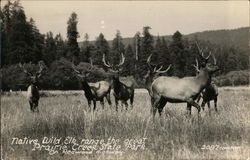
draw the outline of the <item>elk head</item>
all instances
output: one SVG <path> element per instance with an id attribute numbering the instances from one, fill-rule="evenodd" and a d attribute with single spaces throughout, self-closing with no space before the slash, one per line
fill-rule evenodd
<path id="1" fill-rule="evenodd" d="M 90 67 L 85 66 L 85 69 L 84 70 L 80 69 L 82 70 L 76 69 L 80 66 L 75 66 L 72 62 L 72 68 L 77 75 L 80 79 L 82 81 L 86 81 L 88 76 L 89 76 L 90 72 L 93 70 L 93 66 L 92 59 L 90 59 Z"/>
<path id="2" fill-rule="evenodd" d="M 113 73 L 114 77 L 115 78 L 119 78 L 119 74 L 121 70 L 122 72 L 122 65 L 123 65 L 125 61 L 125 58 L 122 52 L 121 55 L 121 59 L 118 65 L 116 65 L 112 64 L 112 65 L 108 62 L 107 62 L 105 58 L 105 54 L 103 54 L 103 58 L 102 59 L 103 63 L 109 70 L 109 71 Z"/>
<path id="3" fill-rule="evenodd" d="M 38 83 L 38 79 L 41 77 L 42 73 L 42 71 L 46 68 L 44 63 L 43 61 L 39 61 L 38 65 L 39 63 L 39 70 L 34 74 L 28 71 L 27 70 L 25 66 L 26 65 L 24 65 L 20 63 L 19 62 L 19 66 L 23 69 L 24 73 L 25 73 L 30 77 L 31 81 L 32 84 L 36 84 Z"/>
<path id="4" fill-rule="evenodd" d="M 212 63 L 208 63 L 208 58 L 207 61 L 203 62 L 203 67 L 202 64 L 200 68 L 199 65 L 197 58 L 195 61 L 196 61 L 196 65 L 193 65 L 193 67 L 194 67 L 196 71 L 196 75 L 198 75 L 200 73 L 201 69 L 204 70 L 205 70 L 209 73 L 212 74 L 217 71 L 219 70 L 219 68 L 216 63 L 216 59 L 214 55 L 213 56 L 213 65 Z M 209 57 L 211 55 L 211 51 L 210 53 Z"/>
<path id="5" fill-rule="evenodd" d="M 197 42 L 196 41 L 196 45 L 198 49 L 199 53 L 199 55 L 202 61 L 201 62 L 201 67 L 205 67 L 208 62 L 209 59 L 211 55 L 211 51 L 210 51 L 208 56 L 206 57 L 204 56 L 204 52 L 203 51 L 199 46 Z M 207 48 L 206 49 L 207 51 Z"/>
<path id="6" fill-rule="evenodd" d="M 213 54 L 213 59 L 214 63 L 213 64 L 211 63 L 207 63 L 205 67 L 206 70 L 211 74 L 212 74 L 220 69 L 219 68 L 218 66 L 217 66 L 215 57 Z"/>
<path id="7" fill-rule="evenodd" d="M 152 54 L 150 54 L 150 55 L 147 59 L 148 69 L 147 73 L 143 78 L 144 83 L 151 83 L 153 78 L 159 74 L 164 73 L 165 73 L 170 69 L 172 65 L 170 64 L 167 69 L 163 70 L 162 71 L 163 66 L 162 65 L 157 69 L 156 65 L 155 64 L 153 65 L 151 64 L 151 60 Z"/>

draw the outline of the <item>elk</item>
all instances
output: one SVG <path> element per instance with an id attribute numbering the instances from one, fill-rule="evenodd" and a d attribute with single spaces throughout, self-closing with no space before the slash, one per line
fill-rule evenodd
<path id="1" fill-rule="evenodd" d="M 90 61 L 90 68 L 87 68 L 87 71 L 81 71 L 76 68 L 78 67 L 73 64 L 72 63 L 72 68 L 80 79 L 82 86 L 83 91 L 84 89 L 85 96 L 88 102 L 89 110 L 91 110 L 91 101 L 93 101 L 93 106 L 94 104 L 93 111 L 95 111 L 96 107 L 96 101 L 100 101 L 101 104 L 103 109 L 104 109 L 104 97 L 105 97 L 109 104 L 110 105 L 111 105 L 110 94 L 111 89 L 111 85 L 109 82 L 105 81 L 101 81 L 94 83 L 89 83 L 88 84 L 87 79 L 91 71 L 93 71 L 93 66 L 91 58 Z"/>
<path id="2" fill-rule="evenodd" d="M 160 116 L 161 114 L 163 109 L 167 102 L 176 103 L 187 103 L 187 109 L 190 115 L 191 115 L 191 106 L 192 106 L 196 107 L 198 111 L 198 116 L 200 111 L 200 106 L 195 101 L 203 89 L 207 87 L 210 84 L 211 80 L 211 75 L 220 69 L 214 64 L 207 63 L 204 67 L 201 68 L 199 73 L 197 76 L 193 77 L 182 77 L 184 78 L 175 77 L 161 76 L 155 79 L 152 84 L 152 99 L 153 115 L 154 117 L 157 110 L 157 108 Z M 205 58 L 208 60 L 209 57 Z"/>
<path id="3" fill-rule="evenodd" d="M 211 81 L 210 85 L 209 85 L 201 92 L 202 93 L 198 96 L 197 101 L 198 104 L 201 98 L 203 99 L 202 102 L 201 106 L 204 111 L 205 107 L 205 105 L 206 103 L 209 109 L 209 114 L 210 112 L 210 101 L 214 100 L 214 105 L 216 113 L 217 111 L 217 102 L 218 92 L 218 88 L 216 84 L 215 85 L 214 81 Z M 196 65 L 193 65 L 196 71 L 196 74 L 199 74 L 200 71 L 199 66 L 197 59 L 196 60 Z M 216 60 L 214 56 L 213 55 L 214 62 L 216 65 Z"/>
<path id="4" fill-rule="evenodd" d="M 125 106 L 127 111 L 128 107 L 128 105 L 127 100 L 130 99 L 130 104 L 132 109 L 133 107 L 134 91 L 134 87 L 132 83 L 130 85 L 126 85 L 122 83 L 119 79 L 119 74 L 122 69 L 121 68 L 125 61 L 125 58 L 122 52 L 121 57 L 121 59 L 119 64 L 117 65 L 112 65 L 108 62 L 107 62 L 105 58 L 105 54 L 103 54 L 103 60 L 102 58 L 103 63 L 109 70 L 109 71 L 113 73 L 113 86 L 115 101 L 116 107 L 116 111 L 118 111 L 118 104 L 120 100 Z"/>
<path id="5" fill-rule="evenodd" d="M 145 88 L 147 89 L 150 96 L 152 95 L 152 90 L 151 86 L 154 79 L 156 77 L 160 74 L 165 73 L 170 69 L 172 65 L 170 64 L 167 69 L 163 70 L 162 71 L 163 66 L 160 66 L 157 70 L 157 68 L 154 64 L 154 68 L 153 65 L 151 63 L 151 59 L 152 55 L 151 53 L 147 59 L 148 70 L 146 74 L 143 78 L 145 80 L 143 80 L 145 84 Z"/>
<path id="6" fill-rule="evenodd" d="M 27 76 L 28 75 L 31 81 L 30 85 L 28 86 L 27 93 L 27 98 L 29 102 L 30 106 L 30 110 L 33 112 L 37 111 L 38 112 L 39 112 L 38 105 L 40 96 L 39 94 L 38 79 L 40 78 L 45 67 L 45 63 L 44 65 L 43 61 L 41 61 L 37 64 L 39 64 L 39 70 L 34 74 L 33 74 L 26 69 L 25 66 L 20 63 L 19 65 L 23 70 L 24 74 L 25 72 Z"/>

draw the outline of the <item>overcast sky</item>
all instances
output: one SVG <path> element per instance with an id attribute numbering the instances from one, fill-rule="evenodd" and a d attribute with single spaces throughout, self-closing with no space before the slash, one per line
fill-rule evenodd
<path id="1" fill-rule="evenodd" d="M 29 1 L 20 1 L 28 18 L 32 17 L 35 21 L 41 33 L 45 33 L 51 31 L 55 34 L 60 32 L 65 39 L 66 37 L 67 20 L 73 11 L 77 13 L 78 17 L 78 30 L 80 34 L 78 41 L 82 41 L 85 33 L 89 34 L 91 40 L 95 39 L 101 32 L 105 35 L 106 39 L 110 40 L 114 38 L 116 30 L 120 30 L 122 37 L 133 37 L 137 31 L 142 31 L 142 27 L 147 25 L 151 27 L 151 33 L 154 35 L 167 35 L 172 34 L 177 30 L 184 34 L 206 30 L 225 29 L 232 29 L 242 27 L 249 26 L 249 1 L 166 1 L 95 1 L 93 2 L 87 1 Z"/>

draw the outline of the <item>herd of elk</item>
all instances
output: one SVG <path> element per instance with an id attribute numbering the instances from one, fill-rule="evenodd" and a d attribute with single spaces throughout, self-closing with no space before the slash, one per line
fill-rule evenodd
<path id="1" fill-rule="evenodd" d="M 38 112 L 39 112 L 38 105 L 40 96 L 39 93 L 38 80 L 41 76 L 42 75 L 42 71 L 46 68 L 44 63 L 41 60 L 39 63 L 39 70 L 34 74 L 33 74 L 26 69 L 25 66 L 20 63 L 19 65 L 22 69 L 24 73 L 29 76 L 30 80 L 30 85 L 28 87 L 27 92 L 27 96 L 30 106 L 30 110 L 33 112 L 37 111 Z"/>
<path id="2" fill-rule="evenodd" d="M 211 79 L 212 74 L 219 70 L 218 65 L 217 67 L 215 57 L 213 56 L 214 64 L 208 63 L 211 53 L 205 58 L 203 52 L 199 47 L 197 43 L 196 44 L 201 58 L 200 67 L 197 58 L 196 61 L 196 65 L 192 65 L 196 68 L 196 76 L 192 77 L 185 77 L 181 78 L 172 76 L 163 76 L 158 74 L 166 73 L 170 69 L 172 65 L 169 65 L 167 69 L 162 70 L 163 66 L 157 68 L 156 65 L 151 64 L 152 53 L 147 59 L 148 69 L 147 73 L 144 77 L 145 88 L 146 88 L 151 98 L 151 109 L 154 118 L 157 110 L 160 116 L 162 113 L 163 109 L 167 102 L 174 103 L 187 103 L 187 109 L 190 115 L 192 106 L 196 107 L 199 113 L 202 106 L 203 111 L 206 103 L 207 104 L 210 112 L 210 101 L 214 100 L 215 109 L 217 112 L 217 103 L 218 89 Z M 95 83 L 89 83 L 87 79 L 90 72 L 93 72 L 93 64 L 91 58 L 89 64 L 83 68 L 80 63 L 77 67 L 72 63 L 70 63 L 72 68 L 79 78 L 87 100 L 90 111 L 91 109 L 91 103 L 93 100 L 93 112 L 96 108 L 96 101 L 100 101 L 100 102 L 104 110 L 104 99 L 105 97 L 111 107 L 110 93 L 113 86 L 116 110 L 117 112 L 119 100 L 125 107 L 127 111 L 128 105 L 127 101 L 130 100 L 131 109 L 133 108 L 134 92 L 134 84 L 126 85 L 119 80 L 121 70 L 122 70 L 121 66 L 124 64 L 125 58 L 123 54 L 121 54 L 121 58 L 119 64 L 110 64 L 105 58 L 105 53 L 102 59 L 104 65 L 108 68 L 109 72 L 112 73 L 112 81 L 99 81 Z M 30 76 L 31 80 L 31 83 L 28 88 L 28 97 L 31 111 L 34 112 L 35 110 L 38 112 L 39 91 L 38 82 L 39 77 L 41 76 L 45 66 L 44 62 L 39 62 L 39 70 L 34 74 L 28 72 L 24 65 L 20 64 L 20 66 L 26 74 Z M 201 106 L 198 104 L 201 97 L 203 100 Z M 199 101 L 195 102 L 196 98 Z"/>
<path id="3" fill-rule="evenodd" d="M 89 108 L 91 111 L 91 101 L 93 101 L 93 106 L 94 104 L 93 111 L 95 111 L 96 107 L 96 101 L 100 101 L 101 104 L 103 109 L 104 109 L 104 96 L 110 105 L 111 105 L 110 95 L 111 87 L 111 83 L 107 81 L 101 81 L 94 83 L 88 83 L 87 80 L 89 74 L 93 69 L 92 59 L 91 61 L 90 59 L 90 68 L 85 67 L 83 71 L 78 70 L 77 68 L 78 67 L 73 64 L 72 63 L 72 68 L 80 79 L 82 86 L 83 91 L 84 89 L 85 96 L 88 102 Z M 81 65 L 80 63 L 79 65 Z"/>
<path id="4" fill-rule="evenodd" d="M 202 91 L 204 89 L 209 86 L 211 82 L 211 78 L 212 74 L 219 70 L 218 66 L 215 64 L 207 63 L 209 58 L 211 54 L 207 57 L 206 58 L 199 52 L 203 58 L 204 58 L 206 63 L 201 67 L 197 76 L 193 77 L 183 77 L 183 78 L 164 76 L 160 76 L 153 81 L 152 84 L 152 91 L 151 95 L 152 99 L 152 107 L 153 115 L 154 117 L 156 112 L 158 109 L 159 114 L 161 115 L 163 109 L 167 102 L 176 103 L 187 103 L 187 109 L 190 115 L 191 115 L 191 107 L 193 106 L 197 108 L 199 114 L 200 110 L 200 105 L 195 102 L 195 101 L 198 97 Z"/>
<path id="5" fill-rule="evenodd" d="M 112 65 L 108 62 L 107 62 L 105 58 L 105 54 L 103 54 L 103 58 L 102 60 L 104 64 L 109 70 L 109 71 L 113 73 L 113 86 L 115 101 L 116 107 L 116 111 L 118 111 L 118 102 L 121 101 L 125 106 L 127 111 L 128 107 L 128 105 L 127 100 L 130 99 L 130 104 L 132 109 L 133 107 L 134 91 L 134 87 L 132 82 L 130 85 L 126 85 L 122 83 L 119 79 L 119 74 L 122 69 L 121 68 L 122 65 L 124 64 L 125 58 L 123 54 L 121 54 L 121 59 L 119 64 L 117 65 Z"/>

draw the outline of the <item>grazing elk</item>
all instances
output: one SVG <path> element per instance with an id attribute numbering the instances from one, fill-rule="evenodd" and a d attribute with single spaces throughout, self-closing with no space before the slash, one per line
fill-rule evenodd
<path id="1" fill-rule="evenodd" d="M 89 109 L 91 110 L 91 101 L 93 101 L 93 105 L 94 105 L 93 111 L 95 111 L 96 107 L 96 101 L 100 101 L 101 104 L 103 109 L 104 109 L 104 97 L 106 98 L 109 104 L 110 105 L 111 105 L 110 94 L 111 89 L 111 85 L 109 82 L 105 81 L 101 81 L 94 83 L 88 83 L 87 80 L 88 76 L 91 71 L 93 71 L 93 67 L 92 60 L 90 60 L 90 68 L 87 68 L 87 71 L 81 71 L 76 68 L 78 67 L 72 64 L 73 71 L 74 70 L 77 74 L 77 75 L 80 79 L 82 86 L 83 89 L 85 93 L 85 96 L 88 102 Z"/>
<path id="2" fill-rule="evenodd" d="M 200 106 L 195 101 L 203 89 L 207 87 L 210 84 L 211 80 L 211 75 L 218 70 L 219 70 L 218 66 L 208 63 L 203 67 L 201 68 L 199 73 L 197 76 L 193 77 L 187 77 L 181 78 L 175 77 L 161 76 L 155 79 L 152 84 L 152 99 L 153 115 L 154 117 L 157 110 L 157 108 L 160 115 L 161 115 L 163 109 L 167 102 L 176 103 L 187 103 L 187 108 L 189 112 L 190 116 L 191 114 L 191 106 L 193 106 L 197 108 L 199 114 L 200 110 Z"/>
<path id="3" fill-rule="evenodd" d="M 41 62 L 40 60 L 39 65 L 39 70 L 34 74 L 33 74 L 26 69 L 25 66 L 20 63 L 19 66 L 23 69 L 24 73 L 26 73 L 30 78 L 31 82 L 29 86 L 28 87 L 27 92 L 27 96 L 30 106 L 30 110 L 33 112 L 35 112 L 35 109 L 38 113 L 39 112 L 38 107 L 39 100 L 40 96 L 39 94 L 38 79 L 41 77 L 42 73 L 42 72 L 45 68 L 45 65 L 42 60 Z"/>
<path id="4" fill-rule="evenodd" d="M 203 99 L 202 102 L 201 106 L 204 111 L 205 107 L 205 105 L 206 103 L 209 109 L 209 114 L 210 112 L 210 101 L 213 100 L 214 100 L 214 105 L 216 113 L 217 111 L 217 102 L 218 92 L 218 88 L 216 84 L 215 85 L 214 81 L 211 81 L 210 85 L 209 85 L 201 92 L 202 93 L 198 96 L 197 101 L 198 104 L 201 98 Z M 193 65 L 196 70 L 196 74 L 199 74 L 200 71 L 197 59 L 196 60 L 196 65 Z M 214 61 L 215 65 L 216 64 L 216 60 L 214 56 L 213 55 Z"/>
<path id="5" fill-rule="evenodd" d="M 123 54 L 121 54 L 121 59 L 119 64 L 117 65 L 112 65 L 108 62 L 106 62 L 105 58 L 105 54 L 103 54 L 103 59 L 102 59 L 105 66 L 109 68 L 109 72 L 110 70 L 113 74 L 113 84 L 114 94 L 116 106 L 116 111 L 118 111 L 118 101 L 121 101 L 125 106 L 127 111 L 128 105 L 127 100 L 130 99 L 130 104 L 132 109 L 133 107 L 134 91 L 134 87 L 132 83 L 130 85 L 126 85 L 121 82 L 120 82 L 119 78 L 119 74 L 121 70 L 121 66 L 124 64 L 125 58 Z"/>

